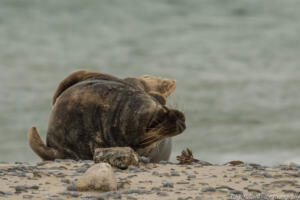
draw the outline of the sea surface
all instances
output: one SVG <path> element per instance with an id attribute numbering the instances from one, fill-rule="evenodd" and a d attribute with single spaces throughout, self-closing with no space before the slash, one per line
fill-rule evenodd
<path id="1" fill-rule="evenodd" d="M 234 160 L 273 165 L 290 161 L 300 162 L 300 1 L 296 0 L 153 0 L 84 0 L 53 0 L 49 1 L 33 0 L 0 0 L 0 161 L 39 161 L 38 157 L 32 152 L 27 143 L 27 131 L 33 124 L 37 127 L 43 139 L 45 139 L 48 120 L 51 109 L 51 98 L 58 83 L 71 72 L 80 69 L 88 69 L 112 74 L 121 78 L 146 74 L 177 80 L 177 89 L 169 100 L 169 105 L 185 111 L 187 127 L 186 131 L 173 139 L 173 152 L 171 160 L 175 161 L 178 154 L 187 147 L 192 150 L 196 158 L 219 164 Z"/>

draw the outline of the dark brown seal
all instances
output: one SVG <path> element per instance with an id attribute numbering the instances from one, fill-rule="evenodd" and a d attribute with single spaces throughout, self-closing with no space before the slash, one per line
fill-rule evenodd
<path id="1" fill-rule="evenodd" d="M 168 160 L 171 148 L 171 142 L 168 138 L 179 134 L 183 132 L 185 128 L 185 118 L 183 113 L 177 110 L 166 107 L 166 99 L 174 90 L 176 85 L 175 81 L 147 76 L 143 76 L 136 78 L 132 78 L 120 79 L 111 75 L 84 70 L 80 70 L 71 74 L 60 83 L 53 97 L 53 106 L 48 125 L 46 146 L 42 141 L 35 127 L 31 128 L 28 133 L 30 147 L 44 160 L 53 160 L 58 158 L 63 159 L 69 158 L 78 160 L 81 159 L 93 159 L 93 156 L 95 148 L 115 147 L 124 147 L 128 146 L 137 151 L 140 155 L 144 155 L 150 157 L 151 161 Z"/>

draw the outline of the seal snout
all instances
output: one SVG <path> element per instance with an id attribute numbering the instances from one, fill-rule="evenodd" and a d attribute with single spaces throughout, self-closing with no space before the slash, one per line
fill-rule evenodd
<path id="1" fill-rule="evenodd" d="M 186 129 L 186 125 L 184 120 L 180 120 L 180 118 L 177 122 L 177 126 L 180 133 L 181 133 Z"/>

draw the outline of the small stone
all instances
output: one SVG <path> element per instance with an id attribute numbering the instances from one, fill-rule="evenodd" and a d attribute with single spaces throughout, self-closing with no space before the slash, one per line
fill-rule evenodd
<path id="1" fill-rule="evenodd" d="M 242 180 L 247 181 L 248 181 L 248 178 L 246 177 L 242 177 Z"/>
<path id="2" fill-rule="evenodd" d="M 264 174 L 263 172 L 263 176 L 267 178 L 273 178 L 273 175 L 269 173 L 265 172 Z"/>
<path id="3" fill-rule="evenodd" d="M 23 195 L 23 199 L 29 199 L 33 198 L 33 195 Z"/>
<path id="4" fill-rule="evenodd" d="M 234 195 L 243 195 L 243 192 L 238 190 L 231 190 L 230 189 L 229 194 Z"/>
<path id="5" fill-rule="evenodd" d="M 126 189 L 130 188 L 130 186 L 129 182 L 118 182 L 117 185 L 118 189 Z"/>
<path id="6" fill-rule="evenodd" d="M 71 181 L 70 180 L 65 178 L 66 179 L 62 179 L 61 182 L 63 183 L 70 184 Z"/>
<path id="7" fill-rule="evenodd" d="M 16 186 L 15 189 L 15 193 L 18 193 L 16 194 L 23 192 L 27 192 L 27 191 L 24 186 Z"/>
<path id="8" fill-rule="evenodd" d="M 300 192 L 298 192 L 294 190 L 289 189 L 285 190 L 285 189 L 281 191 L 285 193 L 290 193 L 300 195 Z"/>
<path id="9" fill-rule="evenodd" d="M 266 168 L 262 166 L 262 165 L 254 163 L 248 163 L 247 165 L 255 169 L 263 169 Z"/>
<path id="10" fill-rule="evenodd" d="M 213 187 L 204 187 L 206 188 L 202 188 L 201 191 L 204 192 L 214 192 L 217 190 Z"/>
<path id="11" fill-rule="evenodd" d="M 139 194 L 150 194 L 153 192 L 141 189 L 129 189 L 131 190 L 126 190 L 121 193 L 124 194 L 136 194 L 134 193 Z"/>
<path id="12" fill-rule="evenodd" d="M 168 196 L 168 194 L 169 193 L 160 191 L 156 193 L 158 196 Z"/>
<path id="13" fill-rule="evenodd" d="M 173 188 L 173 183 L 167 182 L 168 181 L 163 181 L 163 184 L 162 182 L 163 187 L 166 187 Z"/>
<path id="14" fill-rule="evenodd" d="M 214 189 L 221 190 L 225 190 L 229 191 L 230 190 L 234 190 L 234 189 L 228 186 L 225 185 L 219 186 Z"/>
<path id="15" fill-rule="evenodd" d="M 67 190 L 70 191 L 76 191 L 76 188 L 75 183 L 70 184 L 72 185 L 67 186 Z"/>
<path id="16" fill-rule="evenodd" d="M 101 200 L 106 200 L 111 198 L 116 199 L 121 199 L 121 197 L 122 197 L 120 193 L 116 191 L 112 191 L 108 192 L 105 192 L 95 196 L 96 198 L 94 199 Z"/>
<path id="17" fill-rule="evenodd" d="M 165 165 L 168 164 L 168 161 L 162 160 L 163 161 L 159 161 L 159 164 Z"/>
<path id="18" fill-rule="evenodd" d="M 179 172 L 175 171 L 176 170 L 171 170 L 170 174 L 172 175 L 170 176 L 180 176 Z"/>
<path id="19" fill-rule="evenodd" d="M 189 184 L 189 182 L 185 181 L 178 181 L 180 182 L 176 182 L 176 184 Z"/>
<path id="20" fill-rule="evenodd" d="M 142 156 L 141 155 L 140 160 L 144 163 L 150 163 L 150 159 L 148 157 Z"/>
<path id="21" fill-rule="evenodd" d="M 79 197 L 81 194 L 79 192 L 73 191 L 63 191 L 65 192 L 61 192 L 60 194 L 74 197 Z"/>
<path id="22" fill-rule="evenodd" d="M 75 186 L 76 190 L 81 191 L 86 191 L 91 189 L 94 190 L 107 191 L 116 190 L 117 188 L 117 183 L 112 168 L 109 164 L 105 163 L 98 163 L 100 164 L 96 164 L 90 168 L 79 178 L 75 184 Z"/>
<path id="23" fill-rule="evenodd" d="M 54 162 L 63 163 L 64 162 L 69 163 L 73 163 L 77 161 L 70 159 L 55 159 Z"/>
<path id="24" fill-rule="evenodd" d="M 285 164 L 289 167 L 295 167 L 300 168 L 300 165 L 294 162 L 288 162 Z"/>
<path id="25" fill-rule="evenodd" d="M 194 175 L 188 175 L 187 178 L 189 179 L 196 178 L 196 176 Z"/>
<path id="26" fill-rule="evenodd" d="M 258 189 L 250 188 L 244 188 L 248 190 L 248 192 L 251 192 L 260 193 L 262 192 Z"/>
<path id="27" fill-rule="evenodd" d="M 155 171 L 154 172 L 153 170 L 152 175 L 157 176 L 161 175 L 158 173 L 160 172 Z"/>
<path id="28" fill-rule="evenodd" d="M 88 169 L 90 167 L 83 167 L 78 169 L 75 171 L 78 173 L 85 173 Z"/>
<path id="29" fill-rule="evenodd" d="M 8 191 L 7 192 L 1 191 L 0 192 L 0 196 L 9 195 L 13 195 L 13 193 Z"/>
<path id="30" fill-rule="evenodd" d="M 139 200 L 135 197 L 129 196 L 125 197 L 128 199 L 126 200 Z"/>
<path id="31" fill-rule="evenodd" d="M 206 161 L 200 160 L 198 160 L 197 163 L 203 166 L 211 166 L 212 164 Z"/>
<path id="32" fill-rule="evenodd" d="M 35 185 L 31 186 L 24 186 L 26 190 L 27 189 L 37 189 L 35 190 L 39 189 L 39 186 Z"/>

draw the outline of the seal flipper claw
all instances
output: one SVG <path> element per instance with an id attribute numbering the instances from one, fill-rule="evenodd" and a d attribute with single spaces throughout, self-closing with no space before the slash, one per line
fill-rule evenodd
<path id="1" fill-rule="evenodd" d="M 50 147 L 47 147 L 41 139 L 39 134 L 36 129 L 34 126 L 30 128 L 28 134 L 28 141 L 30 146 L 35 153 L 44 160 L 55 160 L 53 159 L 63 158 L 63 155 L 55 149 Z"/>

